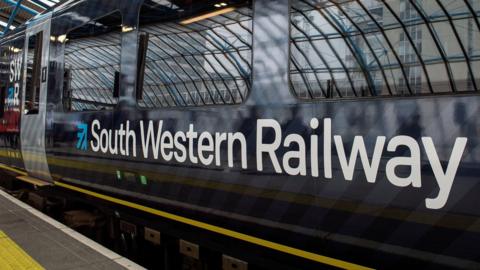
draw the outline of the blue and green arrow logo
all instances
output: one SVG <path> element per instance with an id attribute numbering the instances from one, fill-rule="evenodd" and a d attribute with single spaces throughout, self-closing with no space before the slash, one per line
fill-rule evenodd
<path id="1" fill-rule="evenodd" d="M 77 132 L 77 136 L 78 140 L 76 146 L 77 149 L 82 150 L 87 150 L 88 148 L 87 139 L 88 141 L 88 125 L 84 123 L 78 123 L 77 126 L 78 131 Z"/>

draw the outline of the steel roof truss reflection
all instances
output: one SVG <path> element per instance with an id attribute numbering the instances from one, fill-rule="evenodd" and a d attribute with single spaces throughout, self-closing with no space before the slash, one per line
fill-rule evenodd
<path id="1" fill-rule="evenodd" d="M 197 106 L 212 104 L 230 104 L 242 102 L 250 88 L 251 54 L 251 37 L 252 33 L 251 10 L 247 8 L 238 8 L 233 12 L 187 25 L 183 25 L 177 22 L 159 23 L 151 23 L 140 28 L 140 32 L 149 32 L 149 41 L 145 66 L 143 99 L 139 106 L 152 107 Z M 72 86 L 75 108 L 82 109 L 88 109 L 101 103 L 112 105 L 117 101 L 111 98 L 111 92 L 113 81 L 113 74 L 118 68 L 120 46 L 120 34 L 107 34 L 97 38 L 79 39 L 68 42 L 65 49 L 65 58 L 66 66 L 72 73 Z"/>
<path id="2" fill-rule="evenodd" d="M 294 92 L 301 97 L 311 98 L 323 98 L 351 96 L 404 95 L 444 92 L 471 91 L 479 91 L 474 64 L 478 64 L 478 44 L 466 44 L 462 37 L 466 34 L 473 39 L 480 34 L 480 24 L 478 15 L 480 5 L 474 1 L 435 0 L 430 2 L 418 0 L 403 0 L 397 1 L 381 0 L 328 1 L 322 0 L 301 0 L 292 2 L 292 28 L 291 79 Z M 447 52 L 443 45 L 445 37 L 444 29 L 439 27 L 447 23 L 459 48 L 458 53 Z M 442 78 L 431 72 L 438 62 L 443 64 L 450 90 L 441 85 Z M 466 79 L 458 78 L 460 70 L 455 70 L 455 77 L 452 68 L 452 63 L 465 64 Z M 475 24 L 476 30 L 467 30 L 459 24 L 471 21 Z M 432 48 L 418 44 L 433 42 Z"/>
<path id="3" fill-rule="evenodd" d="M 112 32 L 101 36 L 93 38 L 83 38 L 67 42 L 65 46 L 65 67 L 70 70 L 71 76 L 72 106 L 74 110 L 97 110 L 108 107 L 112 107 L 118 101 L 112 95 L 115 72 L 119 70 L 120 66 L 120 32 Z"/>
<path id="4" fill-rule="evenodd" d="M 182 25 L 174 22 L 166 23 L 157 23 L 144 26 L 139 30 L 150 34 L 145 76 L 146 87 L 143 91 L 151 91 L 156 86 L 160 87 L 160 95 L 153 93 L 147 93 L 143 102 L 148 108 L 156 103 L 151 97 L 160 98 L 165 102 L 158 102 L 163 106 L 194 106 L 212 104 L 228 104 L 242 102 L 250 86 L 249 76 L 251 68 L 250 60 L 244 57 L 251 53 L 251 15 L 240 8 L 233 12 L 188 25 Z M 231 29 L 231 27 L 236 27 L 243 35 Z"/>

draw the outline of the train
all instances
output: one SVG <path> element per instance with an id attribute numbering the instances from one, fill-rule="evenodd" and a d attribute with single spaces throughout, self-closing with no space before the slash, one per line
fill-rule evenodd
<path id="1" fill-rule="evenodd" d="M 407 267 L 476 269 L 480 267 L 480 206 L 479 86 L 480 82 L 480 0 L 381 1 L 371 0 L 334 1 L 330 0 L 116 0 L 67 0 L 0 37 L 0 165 L 4 186 L 7 178 L 27 180 L 43 201 L 77 202 L 104 215 L 109 236 L 127 255 L 161 262 L 160 269 L 398 269 Z"/>

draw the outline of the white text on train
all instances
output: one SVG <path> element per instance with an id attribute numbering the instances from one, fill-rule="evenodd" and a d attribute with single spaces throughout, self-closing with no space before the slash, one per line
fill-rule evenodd
<path id="1" fill-rule="evenodd" d="M 22 60 L 23 58 L 21 53 L 17 54 L 14 54 L 11 60 L 9 65 L 10 67 L 9 79 L 10 83 L 14 83 L 13 84 L 8 90 L 8 95 L 6 101 L 7 101 L 7 105 L 12 106 L 19 106 L 20 104 L 19 96 L 20 90 L 20 83 L 22 67 Z"/>
<path id="2" fill-rule="evenodd" d="M 305 176 L 320 177 L 320 168 L 323 168 L 322 177 L 328 181 L 333 178 L 332 160 L 338 165 L 345 181 L 352 181 L 355 170 L 362 168 L 368 183 L 376 183 L 378 171 L 385 171 L 385 178 L 394 186 L 422 188 L 421 162 L 421 149 L 422 145 L 439 189 L 438 196 L 425 199 L 426 208 L 440 209 L 446 204 L 467 143 L 467 138 L 456 138 L 445 171 L 442 165 L 433 141 L 431 137 L 422 137 L 420 142 L 412 137 L 403 135 L 393 137 L 387 142 L 386 136 L 377 136 L 370 158 L 362 136 L 354 136 L 349 155 L 345 152 L 342 136 L 332 134 L 332 125 L 330 117 L 323 120 L 323 153 L 319 153 L 319 136 L 314 132 L 321 125 L 316 117 L 310 120 L 310 127 L 313 131 L 309 139 L 309 150 L 304 137 L 299 134 L 283 134 L 280 123 L 273 119 L 258 119 L 256 126 L 255 151 L 256 157 L 256 170 L 264 172 L 266 164 L 273 166 L 272 170 L 279 174 L 283 173 L 294 176 Z M 188 131 L 177 131 L 173 133 L 164 129 L 163 121 L 140 121 L 139 130 L 142 158 L 162 159 L 168 162 L 174 160 L 180 163 L 188 162 L 210 166 L 221 166 L 225 161 L 231 169 L 238 162 L 242 169 L 248 169 L 248 149 L 246 135 L 240 132 L 235 133 L 196 131 L 194 125 L 190 123 Z M 120 126 L 118 130 L 101 129 L 100 121 L 94 120 L 91 126 L 92 139 L 90 143 L 92 151 L 125 156 L 137 157 L 137 131 L 131 128 L 130 120 Z M 400 166 L 410 168 L 410 174 L 406 176 L 398 176 L 395 169 Z M 393 156 L 399 147 L 408 148 L 410 155 Z M 385 168 L 380 168 L 381 160 L 385 161 Z M 358 157 L 361 162 L 361 167 L 356 165 Z M 322 154 L 323 166 L 318 161 Z M 226 158 L 221 156 L 225 151 L 226 147 Z"/>

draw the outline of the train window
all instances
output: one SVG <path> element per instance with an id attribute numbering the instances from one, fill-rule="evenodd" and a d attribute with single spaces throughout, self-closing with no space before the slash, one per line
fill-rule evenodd
<path id="1" fill-rule="evenodd" d="M 118 102 L 118 83 L 120 67 L 121 39 L 121 33 L 122 17 L 119 11 L 103 17 L 89 22 L 78 28 L 71 31 L 66 35 L 58 37 L 59 41 L 65 43 L 65 58 L 63 92 L 63 103 L 65 111 L 89 111 L 112 110 Z"/>
<path id="2" fill-rule="evenodd" d="M 480 74 L 476 72 L 480 67 L 480 37 L 477 14 L 480 10 L 479 5 L 473 5 L 465 1 L 446 0 L 442 1 L 342 1 L 301 0 L 292 2 L 291 15 L 291 37 L 290 84 L 293 92 L 301 99 L 348 98 L 367 96 L 404 96 L 478 91 L 480 87 Z"/>
<path id="3" fill-rule="evenodd" d="M 252 9 L 251 2 L 243 0 L 215 2 L 202 0 L 198 1 L 162 1 L 146 0 L 142 7 L 139 19 L 140 28 L 139 79 L 137 86 L 137 96 L 140 107 L 149 108 L 184 106 L 200 106 L 214 104 L 237 104 L 242 102 L 248 94 L 250 87 L 252 40 Z M 145 52 L 144 58 L 141 51 Z"/>
<path id="4" fill-rule="evenodd" d="M 0 101 L 1 105 L 0 110 L 3 116 L 7 117 L 6 121 L 11 124 L 15 124 L 15 121 L 19 119 L 20 108 L 23 103 L 21 103 L 21 90 L 23 83 L 23 69 L 25 39 L 23 35 L 17 38 L 9 40 L 0 46 L 0 87 L 1 85 Z"/>
<path id="5" fill-rule="evenodd" d="M 42 58 L 43 36 L 43 30 L 34 35 L 30 36 L 28 40 L 27 61 L 27 78 L 26 83 L 25 102 L 24 106 L 25 114 L 38 114 L 41 83 L 41 68 Z"/>

